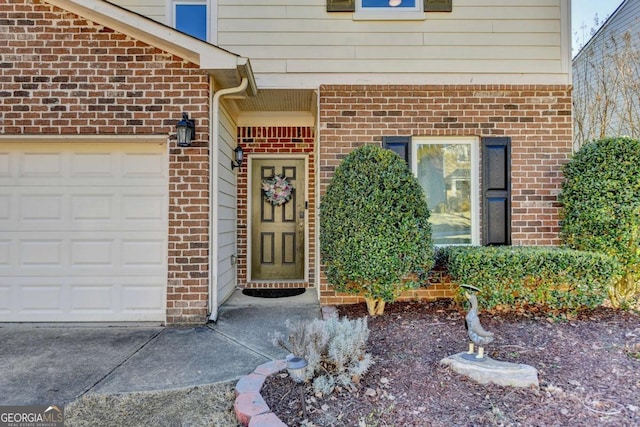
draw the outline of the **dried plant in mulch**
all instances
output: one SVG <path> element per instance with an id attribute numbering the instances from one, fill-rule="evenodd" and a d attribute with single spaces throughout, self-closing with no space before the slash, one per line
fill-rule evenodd
<path id="1" fill-rule="evenodd" d="M 153 392 L 146 392 L 111 395 L 88 394 L 65 407 L 65 426 L 74 427 L 117 426 L 138 427 L 155 426 L 174 427 L 190 426 L 233 427 L 240 426 L 236 419 L 233 408 L 235 382 L 228 382 L 183 389 Z"/>
<path id="2" fill-rule="evenodd" d="M 548 426 L 585 425 L 640 426 L 640 317 L 636 314 L 602 307 L 572 315 L 562 315 L 529 311 L 485 313 L 480 314 L 484 327 L 496 334 L 496 341 L 487 348 L 489 356 L 498 360 L 532 365 L 538 369 L 540 388 L 520 389 L 492 385 L 480 385 L 440 364 L 440 359 L 467 350 L 467 339 L 464 327 L 464 311 L 448 302 L 409 302 L 389 304 L 385 315 L 368 318 L 370 333 L 367 348 L 375 363 L 352 391 L 338 390 L 328 396 L 314 395 L 312 387 L 307 385 L 305 391 L 307 418 L 303 418 L 298 393 L 285 373 L 269 377 L 261 392 L 270 408 L 289 426 L 399 426 Z M 340 315 L 353 319 L 367 315 L 366 305 L 359 304 L 339 307 Z"/>
<path id="3" fill-rule="evenodd" d="M 312 380 L 314 392 L 321 394 L 331 394 L 335 388 L 344 388 L 353 389 L 371 365 L 371 356 L 365 351 L 369 332 L 366 318 L 362 317 L 351 320 L 345 317 L 339 318 L 335 317 L 326 320 L 318 319 L 313 321 L 287 322 L 288 334 L 275 333 L 273 344 L 289 351 L 293 356 L 298 355 L 304 356 L 308 363 L 305 372 L 306 380 Z"/>

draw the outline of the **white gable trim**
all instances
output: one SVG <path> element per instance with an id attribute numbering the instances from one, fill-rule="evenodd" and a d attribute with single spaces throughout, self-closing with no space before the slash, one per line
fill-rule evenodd
<path id="1" fill-rule="evenodd" d="M 45 2 L 82 17 L 93 21 L 177 56 L 197 65 L 202 69 L 209 71 L 215 76 L 217 71 L 227 71 L 234 70 L 238 73 L 236 85 L 244 77 L 248 78 L 250 91 L 255 94 L 257 90 L 249 59 L 182 33 L 172 28 L 130 11 L 102 0 L 44 0 Z"/>

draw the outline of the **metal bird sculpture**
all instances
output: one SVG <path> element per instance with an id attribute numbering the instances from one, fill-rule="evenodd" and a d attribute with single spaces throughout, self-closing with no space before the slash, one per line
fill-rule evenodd
<path id="1" fill-rule="evenodd" d="M 478 305 L 475 293 L 465 291 L 464 294 L 472 306 L 465 318 L 465 323 L 470 341 L 468 354 L 474 354 L 474 344 L 478 346 L 478 354 L 474 357 L 477 359 L 484 359 L 484 346 L 490 343 L 494 340 L 494 333 L 485 330 L 480 323 L 478 315 Z M 466 289 L 478 289 L 469 285 L 464 285 Z"/>

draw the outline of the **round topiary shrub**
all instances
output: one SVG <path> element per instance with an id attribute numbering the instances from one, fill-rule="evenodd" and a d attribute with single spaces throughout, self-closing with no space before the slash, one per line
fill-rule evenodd
<path id="1" fill-rule="evenodd" d="M 320 209 L 320 248 L 327 278 L 336 291 L 364 296 L 370 315 L 383 314 L 385 302 L 393 302 L 402 291 L 417 287 L 417 273 L 430 270 L 433 265 L 434 257 L 428 206 L 422 188 L 403 160 L 393 152 L 377 146 L 367 145 L 354 150 L 342 161 L 321 200 Z"/>
<path id="2" fill-rule="evenodd" d="M 617 259 L 623 269 L 621 276 L 615 280 L 609 292 L 610 301 L 616 307 L 627 303 L 637 296 L 640 289 L 640 141 L 627 138 L 613 138 L 592 142 L 583 146 L 564 168 L 565 181 L 558 199 L 562 205 L 561 237 L 569 247 L 581 250 L 602 252 Z"/>

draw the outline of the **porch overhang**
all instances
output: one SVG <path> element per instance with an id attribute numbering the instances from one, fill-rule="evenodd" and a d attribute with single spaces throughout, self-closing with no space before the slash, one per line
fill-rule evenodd
<path id="1" fill-rule="evenodd" d="M 195 38 L 141 15 L 103 0 L 44 0 L 46 3 L 102 25 L 167 52 L 194 64 L 214 77 L 218 89 L 238 86 L 243 78 L 247 78 L 249 83 L 246 92 L 247 96 L 256 96 L 258 89 L 249 59 Z"/>
<path id="2" fill-rule="evenodd" d="M 318 109 L 318 102 L 317 91 L 312 89 L 261 89 L 259 93 L 253 97 L 234 100 L 239 112 L 237 124 L 245 127 L 255 126 L 299 126 L 312 127 L 316 124 Z"/>

